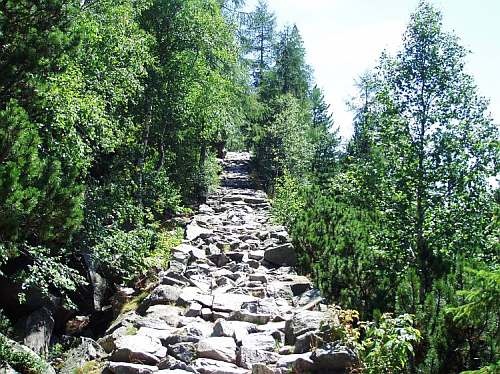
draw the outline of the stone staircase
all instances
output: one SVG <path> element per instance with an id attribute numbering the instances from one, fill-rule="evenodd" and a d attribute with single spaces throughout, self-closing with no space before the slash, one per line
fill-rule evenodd
<path id="1" fill-rule="evenodd" d="M 315 372 L 320 373 L 344 373 L 355 362 L 356 356 L 349 348 L 327 345 L 316 348 L 321 341 L 318 330 L 326 309 L 318 290 L 313 288 L 309 279 L 295 273 L 296 255 L 285 228 L 271 224 L 269 211 L 270 207 L 266 194 L 255 188 L 249 176 L 249 153 L 229 153 L 223 162 L 224 170 L 220 189 L 212 194 L 187 226 L 184 242 L 173 250 L 169 269 L 159 273 L 159 283 L 135 311 L 123 315 L 108 328 L 107 335 L 98 341 L 108 355 L 104 372 L 119 374 L 186 374 L 190 373 L 211 374 L 274 374 Z"/>

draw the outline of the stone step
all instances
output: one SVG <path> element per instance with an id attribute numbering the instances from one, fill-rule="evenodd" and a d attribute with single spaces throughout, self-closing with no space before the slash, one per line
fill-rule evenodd
<path id="1" fill-rule="evenodd" d="M 187 225 L 184 242 L 172 251 L 170 267 L 159 274 L 159 283 L 142 302 L 137 310 L 119 318 L 108 331 L 108 335 L 99 340 L 110 357 L 108 371 L 112 373 L 131 373 L 270 374 L 310 371 L 332 373 L 355 364 L 356 355 L 346 347 L 324 346 L 312 353 L 311 348 L 321 340 L 318 329 L 324 317 L 322 297 L 307 278 L 297 274 L 293 267 L 296 263 L 295 251 L 284 227 L 272 225 L 270 217 L 270 205 L 266 194 L 257 188 L 250 176 L 250 153 L 230 153 L 221 163 L 223 167 L 220 187 L 208 197 L 206 202 Z"/>

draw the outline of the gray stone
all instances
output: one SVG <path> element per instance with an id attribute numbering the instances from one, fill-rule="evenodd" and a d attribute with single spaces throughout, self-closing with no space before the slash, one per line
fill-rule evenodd
<path id="1" fill-rule="evenodd" d="M 138 309 L 139 313 L 143 312 L 151 306 L 162 304 L 175 304 L 179 298 L 181 293 L 181 288 L 175 286 L 165 285 L 158 285 L 147 298 L 143 301 Z"/>
<path id="2" fill-rule="evenodd" d="M 292 371 L 294 373 L 302 373 L 311 371 L 315 365 L 311 359 L 311 352 L 301 354 L 294 354 L 281 356 L 275 365 L 279 368 L 285 368 Z"/>
<path id="3" fill-rule="evenodd" d="M 225 293 L 223 294 L 217 294 L 215 295 L 212 308 L 217 311 L 234 312 L 239 311 L 243 303 L 257 300 L 257 298 L 252 296 L 239 294 L 229 293 Z"/>
<path id="4" fill-rule="evenodd" d="M 48 349 L 54 326 L 54 320 L 52 311 L 46 307 L 42 307 L 29 315 L 26 321 L 24 344 L 38 354 L 45 356 L 48 354 Z"/>
<path id="5" fill-rule="evenodd" d="M 196 355 L 196 347 L 194 343 L 186 342 L 182 342 L 184 343 L 179 343 L 168 346 L 168 354 L 181 361 L 187 363 L 189 363 L 195 359 Z"/>
<path id="6" fill-rule="evenodd" d="M 255 281 L 263 283 L 267 283 L 267 277 L 265 274 L 255 273 L 253 274 L 249 274 L 249 280 L 251 281 Z"/>
<path id="7" fill-rule="evenodd" d="M 249 252 L 248 256 L 250 260 L 251 259 L 258 261 L 262 260 L 264 258 L 265 252 L 264 250 L 255 250 L 250 252 Z"/>
<path id="8" fill-rule="evenodd" d="M 214 264 L 219 267 L 222 267 L 228 264 L 231 260 L 226 255 L 223 251 L 222 253 L 216 254 L 211 254 L 207 256 L 208 259 L 214 263 L 212 264 Z"/>
<path id="9" fill-rule="evenodd" d="M 192 221 L 191 223 L 187 225 L 186 230 L 185 236 L 188 241 L 192 241 L 200 237 L 204 238 L 212 234 L 212 230 L 207 229 L 201 227 L 197 225 L 196 221 Z"/>
<path id="10" fill-rule="evenodd" d="M 211 359 L 200 358 L 195 360 L 192 366 L 195 369 L 201 374 L 248 374 L 248 370 L 240 368 L 233 364 L 227 362 L 219 361 Z"/>
<path id="11" fill-rule="evenodd" d="M 59 372 L 61 374 L 73 374 L 79 368 L 83 366 L 86 362 L 98 359 L 103 357 L 107 354 L 105 352 L 99 344 L 93 340 L 89 338 L 82 337 L 80 340 L 80 344 L 66 352 L 64 356 L 64 361 L 62 366 Z"/>
<path id="12" fill-rule="evenodd" d="M 112 373 L 117 374 L 149 374 L 158 372 L 158 368 L 155 366 L 151 366 L 147 365 L 137 364 L 121 362 L 109 362 L 107 367 Z"/>
<path id="13" fill-rule="evenodd" d="M 257 331 L 256 325 L 247 322 L 235 321 L 217 320 L 214 326 L 213 336 L 218 336 L 231 337 L 235 339 L 239 343 L 242 341 L 243 337 L 249 334 Z"/>
<path id="14" fill-rule="evenodd" d="M 314 363 L 314 368 L 318 370 L 343 370 L 356 367 L 358 363 L 358 359 L 356 353 L 352 349 L 337 343 L 330 343 L 323 347 L 315 350 L 311 356 L 311 358 Z"/>
<path id="15" fill-rule="evenodd" d="M 199 341 L 197 347 L 198 357 L 202 358 L 206 358 L 228 362 L 233 363 L 236 361 L 236 344 L 233 338 L 225 337 L 209 337 Z"/>
<path id="16" fill-rule="evenodd" d="M 178 300 L 179 304 L 187 305 L 192 302 L 196 302 L 204 306 L 208 307 L 212 307 L 213 299 L 212 295 L 203 294 L 199 288 L 195 287 L 184 287 L 181 292 Z"/>
<path id="17" fill-rule="evenodd" d="M 274 352 L 264 350 L 260 349 L 256 349 L 256 347 L 249 347 L 243 346 L 240 350 L 238 358 L 238 365 L 244 368 L 248 369 L 252 369 L 253 365 L 258 363 L 267 364 L 271 364 L 275 363 L 280 359 L 280 355 Z"/>
<path id="18" fill-rule="evenodd" d="M 155 365 L 160 361 L 159 357 L 164 357 L 166 354 L 166 350 L 162 345 L 160 340 L 154 337 L 139 335 L 131 335 L 127 336 L 123 336 L 116 340 L 115 343 L 116 348 L 110 357 L 111 361 L 135 363 L 140 363 L 148 365 Z"/>
<path id="19" fill-rule="evenodd" d="M 240 262 L 243 260 L 244 254 L 245 253 L 239 252 L 225 252 L 226 255 L 231 261 Z"/>
<path id="20" fill-rule="evenodd" d="M 180 308 L 172 305 L 163 305 L 159 304 L 149 307 L 146 311 L 146 316 L 150 319 L 157 319 L 165 322 L 169 325 L 175 327 L 179 325 L 180 317 L 184 311 Z"/>
<path id="21" fill-rule="evenodd" d="M 244 336 L 242 339 L 241 345 L 244 347 L 255 349 L 257 348 L 261 350 L 268 351 L 274 351 L 276 347 L 276 343 L 274 338 L 270 335 L 265 333 L 255 333 Z"/>
<path id="22" fill-rule="evenodd" d="M 286 323 L 285 330 L 285 337 L 287 344 L 294 344 L 296 337 L 305 333 L 311 331 L 319 329 L 320 324 L 324 317 L 324 312 L 308 311 L 299 311 L 294 314 L 292 318 Z"/>
<path id="23" fill-rule="evenodd" d="M 296 337 L 294 348 L 294 353 L 298 354 L 299 353 L 304 353 L 313 350 L 322 345 L 323 341 L 322 338 L 317 335 L 315 331 L 310 331 Z"/>
<path id="24" fill-rule="evenodd" d="M 183 314 L 187 317 L 196 317 L 201 315 L 202 305 L 196 302 L 192 302 L 186 310 L 185 314 Z"/>
<path id="25" fill-rule="evenodd" d="M 265 364 L 261 363 L 257 363 L 252 365 L 252 374 L 276 374 L 276 371 L 272 368 Z"/>
<path id="26" fill-rule="evenodd" d="M 276 265 L 283 266 L 295 266 L 297 262 L 296 257 L 296 252 L 290 243 L 285 244 L 270 248 L 265 251 L 264 255 L 264 259 L 269 262 Z"/>

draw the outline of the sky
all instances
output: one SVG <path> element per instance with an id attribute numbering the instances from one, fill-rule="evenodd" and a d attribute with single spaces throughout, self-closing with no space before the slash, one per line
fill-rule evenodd
<path id="1" fill-rule="evenodd" d="M 416 8 L 419 0 L 268 0 L 269 7 L 276 14 L 279 28 L 287 24 L 296 24 L 301 32 L 307 53 L 307 62 L 313 69 L 316 82 L 324 91 L 326 99 L 334 116 L 335 124 L 344 138 L 348 138 L 352 133 L 352 113 L 348 111 L 346 103 L 355 93 L 355 80 L 364 72 L 375 66 L 380 55 L 384 49 L 394 52 L 399 49 L 403 35 L 411 14 Z M 466 71 L 474 76 L 480 94 L 490 99 L 490 111 L 496 123 L 500 123 L 500 21 L 500 0 L 435 0 L 431 1 L 443 12 L 443 21 L 445 30 L 454 32 L 461 40 L 462 45 L 473 52 L 467 58 Z M 247 6 L 250 10 L 258 0 L 247 0 Z"/>

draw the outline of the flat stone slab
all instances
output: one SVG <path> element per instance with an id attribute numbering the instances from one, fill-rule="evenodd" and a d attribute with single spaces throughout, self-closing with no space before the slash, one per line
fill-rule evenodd
<path id="1" fill-rule="evenodd" d="M 236 363 L 236 344 L 233 338 L 227 337 L 209 337 L 199 341 L 197 347 L 197 353 L 198 357 L 212 359 L 232 363 Z"/>
<path id="2" fill-rule="evenodd" d="M 145 374 L 158 373 L 158 368 L 155 366 L 151 366 L 139 364 L 126 363 L 122 362 L 109 362 L 107 367 L 112 373 L 117 374 Z"/>
<path id="3" fill-rule="evenodd" d="M 224 293 L 222 294 L 216 294 L 214 297 L 212 309 L 218 311 L 227 312 L 231 312 L 240 311 L 242 304 L 246 302 L 251 302 L 259 299 L 253 296 L 240 294 L 230 293 Z"/>
<path id="4" fill-rule="evenodd" d="M 233 364 L 227 362 L 214 360 L 210 359 L 202 358 L 195 360 L 192 366 L 195 369 L 201 374 L 248 374 L 248 370 L 239 367 Z"/>

